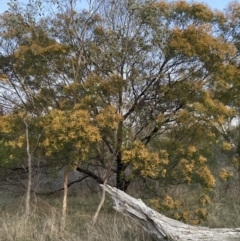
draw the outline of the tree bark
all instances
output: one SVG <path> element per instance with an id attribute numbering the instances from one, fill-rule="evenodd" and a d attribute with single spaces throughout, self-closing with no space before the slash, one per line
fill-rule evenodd
<path id="1" fill-rule="evenodd" d="M 29 128 L 27 123 L 24 119 L 25 126 L 26 138 L 26 148 L 28 159 L 28 180 L 26 196 L 26 215 L 28 216 L 30 213 L 30 196 L 31 192 L 32 178 L 32 155 L 30 150 L 29 135 Z"/>
<path id="2" fill-rule="evenodd" d="M 189 225 L 169 218 L 161 214 L 146 206 L 140 199 L 136 199 L 130 196 L 124 192 L 116 188 L 106 185 L 105 186 L 101 185 L 104 190 L 110 194 L 113 199 L 115 203 L 114 209 L 119 212 L 120 212 L 136 221 L 139 224 L 149 233 L 157 240 L 161 241 L 165 240 L 172 241 L 234 241 L 240 240 L 240 228 L 233 229 L 221 228 L 217 228 L 211 229 L 206 227 L 194 226 Z"/>
<path id="3" fill-rule="evenodd" d="M 120 150 L 119 153 L 118 152 L 116 160 L 117 162 L 117 167 L 116 184 L 117 188 L 121 190 L 126 191 L 123 179 L 123 175 L 124 167 L 122 162 L 122 158 Z"/>
<path id="4" fill-rule="evenodd" d="M 63 229 L 65 229 L 66 222 L 67 210 L 67 202 L 68 188 L 68 184 L 69 170 L 66 170 L 64 174 L 64 193 L 63 197 L 62 212 L 61 227 Z"/>

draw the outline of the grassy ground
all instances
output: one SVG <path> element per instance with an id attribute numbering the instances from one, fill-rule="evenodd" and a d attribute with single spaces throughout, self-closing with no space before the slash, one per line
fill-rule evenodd
<path id="1" fill-rule="evenodd" d="M 207 226 L 211 228 L 239 228 L 240 226 L 240 205 L 233 199 L 229 197 L 228 198 L 224 198 L 220 200 L 216 200 L 209 205 L 208 210 L 208 217 L 207 222 L 204 223 L 204 226 Z"/>
<path id="2" fill-rule="evenodd" d="M 69 197 L 68 204 L 68 216 L 65 230 L 60 230 L 61 210 L 61 198 L 52 198 L 45 200 L 38 198 L 32 198 L 32 211 L 30 216 L 26 217 L 24 213 L 24 199 L 19 197 L 12 200 L 5 200 L 1 203 L 0 212 L 0 241 L 73 241 L 135 241 L 152 240 L 143 230 L 127 218 L 115 212 L 110 206 L 110 200 L 107 200 L 94 227 L 90 223 L 99 202 L 99 198 L 97 194 L 86 197 Z"/>
<path id="3" fill-rule="evenodd" d="M 90 241 L 152 241 L 152 238 L 138 226 L 129 219 L 116 212 L 112 209 L 112 201 L 108 197 L 94 227 L 91 226 L 91 221 L 100 200 L 99 194 L 89 192 L 69 197 L 68 202 L 68 213 L 65 231 L 60 229 L 61 211 L 61 206 L 62 198 L 61 194 L 44 199 L 32 196 L 32 211 L 30 216 L 26 217 L 24 212 L 25 202 L 24 197 L 17 197 L 13 198 L 0 193 L 0 241 Z M 214 202 L 208 207 L 208 219 L 203 226 L 216 227 L 240 227 L 240 206 L 236 200 L 232 197 L 226 197 L 224 198 L 216 198 Z"/>

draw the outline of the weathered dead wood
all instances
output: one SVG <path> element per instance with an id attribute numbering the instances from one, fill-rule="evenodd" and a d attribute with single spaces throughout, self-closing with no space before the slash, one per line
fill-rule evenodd
<path id="1" fill-rule="evenodd" d="M 178 221 L 169 218 L 161 214 L 146 206 L 140 199 L 136 199 L 130 196 L 124 192 L 108 185 L 101 185 L 104 190 L 110 194 L 113 199 L 115 204 L 114 209 L 119 212 L 121 212 L 125 215 L 131 218 L 141 225 L 145 230 L 156 238 L 156 240 L 181 241 L 235 241 L 240 240 L 240 228 L 232 229 L 223 228 L 219 228 L 211 229 L 206 227 L 194 226 L 188 225 Z"/>

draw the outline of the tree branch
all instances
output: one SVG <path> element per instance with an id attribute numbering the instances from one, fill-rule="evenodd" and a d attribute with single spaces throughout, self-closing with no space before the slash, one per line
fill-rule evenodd
<path id="1" fill-rule="evenodd" d="M 87 175 L 95 180 L 100 184 L 103 184 L 104 183 L 103 179 L 102 179 L 94 173 L 91 171 L 84 169 L 80 167 L 77 167 L 76 170 Z"/>

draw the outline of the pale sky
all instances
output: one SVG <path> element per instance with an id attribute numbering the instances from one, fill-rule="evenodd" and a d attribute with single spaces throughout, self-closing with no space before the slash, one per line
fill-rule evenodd
<path id="1" fill-rule="evenodd" d="M 198 0 L 200 1 L 196 0 L 193 2 L 200 2 L 205 3 L 210 6 L 210 7 L 214 9 L 218 9 L 221 10 L 225 8 L 230 1 L 231 3 L 231 0 Z M 10 1 L 8 0 L 0 0 L 0 13 L 1 13 L 7 10 L 8 9 L 8 5 L 6 4 Z M 20 0 L 20 2 L 25 2 L 25 3 L 29 1 L 27 0 Z"/>

